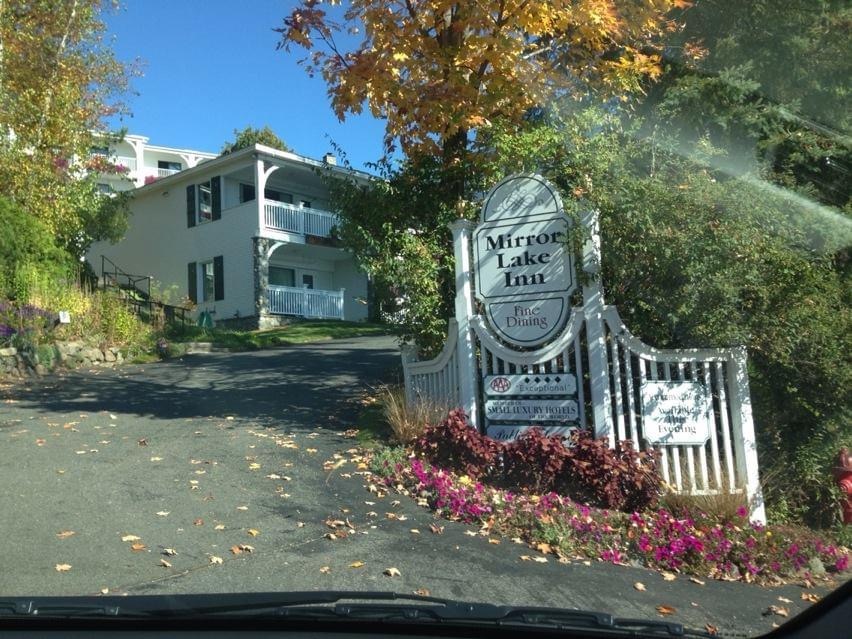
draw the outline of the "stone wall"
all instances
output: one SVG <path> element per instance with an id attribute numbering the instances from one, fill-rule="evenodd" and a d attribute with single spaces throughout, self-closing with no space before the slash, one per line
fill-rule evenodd
<path id="1" fill-rule="evenodd" d="M 53 344 L 44 344 L 33 349 L 20 351 L 14 347 L 0 348 L 0 377 L 28 377 L 46 374 L 58 367 L 75 368 L 117 364 L 124 361 L 124 356 L 118 347 L 110 347 L 102 349 L 88 345 L 82 342 L 58 342 Z"/>

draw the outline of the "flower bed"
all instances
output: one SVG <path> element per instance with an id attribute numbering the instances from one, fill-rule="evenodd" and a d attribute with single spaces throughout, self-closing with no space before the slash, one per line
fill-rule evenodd
<path id="1" fill-rule="evenodd" d="M 850 566 L 848 550 L 828 543 L 801 529 L 773 529 L 748 520 L 745 508 L 740 509 L 733 521 L 719 522 L 706 515 L 682 519 L 664 509 L 627 513 L 585 506 L 553 492 L 541 494 L 520 493 L 486 484 L 432 465 L 415 455 L 394 461 L 388 458 L 373 464 L 375 480 L 402 493 L 413 496 L 445 518 L 475 525 L 490 532 L 519 537 L 542 552 L 553 553 L 566 561 L 572 558 L 592 559 L 620 564 L 635 562 L 651 568 L 681 572 L 703 577 L 773 584 L 796 578 L 811 578 L 825 570 L 829 572 L 843 572 Z"/>

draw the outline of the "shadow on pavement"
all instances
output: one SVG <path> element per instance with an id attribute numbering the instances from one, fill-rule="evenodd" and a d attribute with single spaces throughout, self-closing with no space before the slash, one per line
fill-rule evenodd
<path id="1" fill-rule="evenodd" d="M 289 347 L 253 352 L 192 355 L 173 361 L 70 373 L 60 378 L 47 378 L 30 382 L 17 389 L 15 395 L 21 407 L 46 412 L 73 412 L 90 413 L 102 411 L 164 419 L 232 416 L 238 420 L 296 427 L 313 427 L 316 421 L 337 413 L 366 388 L 398 378 L 399 358 L 394 338 L 378 337 Z"/>

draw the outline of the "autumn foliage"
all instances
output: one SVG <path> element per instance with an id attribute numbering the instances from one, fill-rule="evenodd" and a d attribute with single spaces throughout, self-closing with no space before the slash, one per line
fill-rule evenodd
<path id="1" fill-rule="evenodd" d="M 302 0 L 277 30 L 281 34 L 280 49 L 303 48 L 310 54 L 301 61 L 309 74 L 320 73 L 327 83 L 333 109 L 340 118 L 361 112 L 365 104 L 373 115 L 386 120 L 386 143 L 398 139 L 407 155 L 417 151 L 446 152 L 449 144 L 465 145 L 468 132 L 489 125 L 493 119 L 519 120 L 527 110 L 559 98 L 580 96 L 595 88 L 614 95 L 637 89 L 642 79 L 660 73 L 659 41 L 662 35 L 676 27 L 668 14 L 674 7 L 689 4 L 678 0 L 584 0 L 451 2 L 444 0 L 352 0 L 344 12 L 317 0 Z M 360 35 L 360 43 L 350 48 L 343 45 Z"/>

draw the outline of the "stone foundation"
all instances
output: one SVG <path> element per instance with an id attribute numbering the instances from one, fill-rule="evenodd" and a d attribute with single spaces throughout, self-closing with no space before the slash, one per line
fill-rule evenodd
<path id="1" fill-rule="evenodd" d="M 118 364 L 124 361 L 124 356 L 118 347 L 110 347 L 102 349 L 90 346 L 80 342 L 58 342 L 53 344 L 43 344 L 31 350 L 20 351 L 13 347 L 0 348 L 0 377 L 30 377 L 44 375 L 59 367 L 71 368 Z"/>

